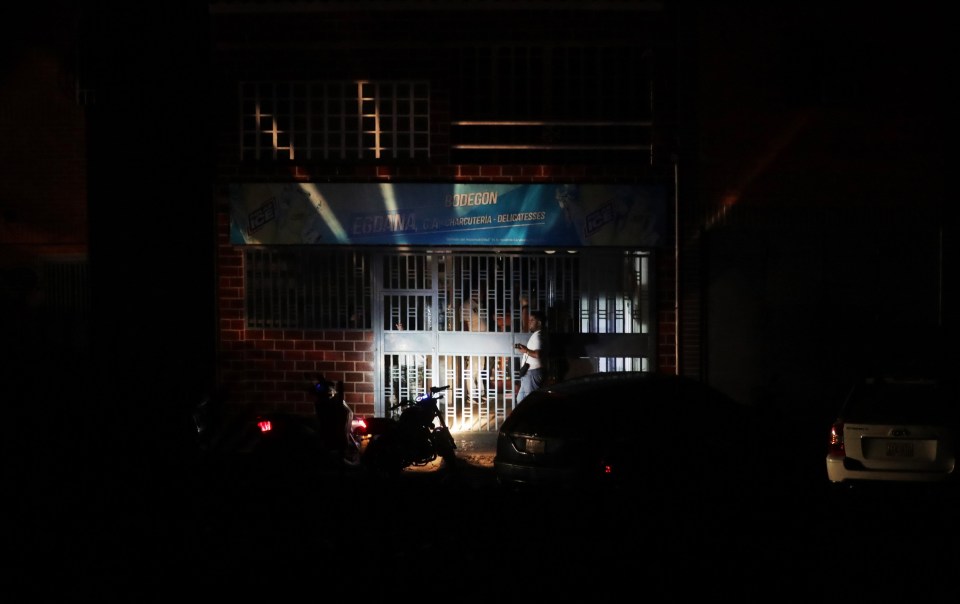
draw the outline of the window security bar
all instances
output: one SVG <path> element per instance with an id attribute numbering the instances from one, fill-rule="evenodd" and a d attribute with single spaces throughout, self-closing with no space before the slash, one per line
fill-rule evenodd
<path id="1" fill-rule="evenodd" d="M 650 140 L 653 122 L 649 120 L 612 121 L 608 120 L 455 120 L 450 125 L 461 130 L 451 147 L 457 150 L 548 150 L 609 151 L 652 151 Z"/>

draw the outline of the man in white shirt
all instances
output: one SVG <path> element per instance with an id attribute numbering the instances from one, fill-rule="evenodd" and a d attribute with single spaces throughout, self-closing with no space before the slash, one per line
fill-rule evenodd
<path id="1" fill-rule="evenodd" d="M 526 372 L 522 374 L 520 388 L 517 394 L 516 403 L 520 402 L 531 393 L 542 386 L 546 377 L 543 368 L 543 362 L 546 352 L 542 345 L 543 341 L 541 330 L 546 327 L 546 315 L 541 310 L 533 310 L 530 314 L 528 321 L 528 329 L 531 333 L 526 345 L 517 344 L 517 350 L 522 353 L 521 366 L 527 365 Z"/>

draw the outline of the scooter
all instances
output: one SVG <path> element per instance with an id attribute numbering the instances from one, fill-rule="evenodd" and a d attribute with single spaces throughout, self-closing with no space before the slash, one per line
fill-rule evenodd
<path id="1" fill-rule="evenodd" d="M 406 399 L 388 408 L 392 415 L 379 422 L 379 427 L 371 436 L 360 458 L 361 465 L 378 475 L 394 475 L 411 466 L 424 466 L 441 457 L 449 467 L 454 467 L 456 444 L 445 422 L 438 402 L 444 398 L 442 392 L 450 389 L 448 385 L 431 387 L 428 392 L 418 395 L 414 401 Z"/>
<path id="2" fill-rule="evenodd" d="M 278 471 L 312 469 L 329 470 L 359 465 L 360 441 L 355 420 L 350 431 L 346 431 L 346 415 L 348 411 L 339 398 L 330 398 L 327 388 L 332 385 L 321 378 L 315 382 L 313 387 L 316 398 L 316 413 L 312 416 L 281 412 L 260 413 L 255 419 L 258 437 L 251 450 L 253 457 L 259 462 L 268 464 Z M 336 392 L 342 392 L 342 383 L 337 383 Z"/>

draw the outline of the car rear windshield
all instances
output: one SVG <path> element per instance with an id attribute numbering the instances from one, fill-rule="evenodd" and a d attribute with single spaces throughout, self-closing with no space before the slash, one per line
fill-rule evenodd
<path id="1" fill-rule="evenodd" d="M 589 417 L 589 413 L 578 399 L 543 391 L 533 392 L 520 406 L 511 413 L 504 424 L 504 428 L 512 432 L 554 434 L 567 431 L 584 421 L 585 417 Z"/>
<path id="2" fill-rule="evenodd" d="M 861 385 L 848 401 L 843 417 L 848 421 L 872 421 L 894 423 L 940 423 L 956 421 L 957 411 L 957 402 L 950 394 L 950 387 L 938 381 L 917 379 L 913 380 L 899 379 L 897 380 L 871 380 Z"/>

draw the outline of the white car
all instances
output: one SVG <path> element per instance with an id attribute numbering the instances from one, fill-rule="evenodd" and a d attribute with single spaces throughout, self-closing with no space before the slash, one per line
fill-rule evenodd
<path id="1" fill-rule="evenodd" d="M 831 427 L 826 464 L 828 478 L 832 483 L 847 485 L 858 483 L 956 481 L 958 472 L 956 465 L 960 404 L 954 382 L 937 379 L 910 377 L 880 377 L 865 379 L 851 390 Z"/>

